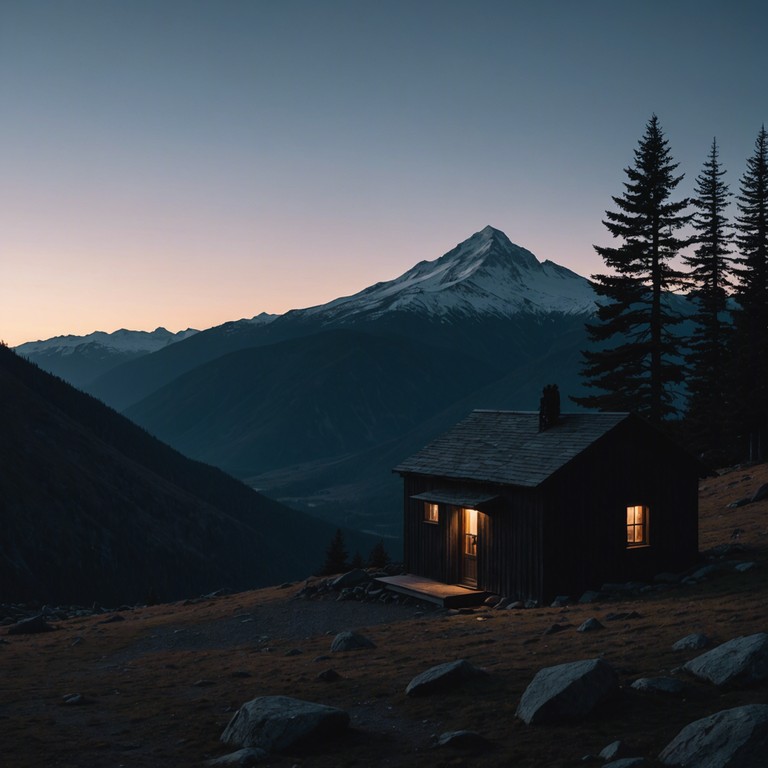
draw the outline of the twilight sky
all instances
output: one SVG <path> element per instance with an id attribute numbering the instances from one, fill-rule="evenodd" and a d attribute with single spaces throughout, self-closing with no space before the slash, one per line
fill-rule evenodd
<path id="1" fill-rule="evenodd" d="M 512 241 L 587 276 L 604 268 L 592 245 L 611 242 L 602 222 L 651 114 L 656 112 L 684 178 L 679 195 L 689 195 L 716 135 L 732 192 L 736 190 L 759 129 L 768 119 L 764 57 L 768 7 L 763 0 L 537 0 L 33 0 L 0 0 L 0 169 L 0 338 L 12 345 L 56 335 L 99 330 L 207 327 L 234 319 L 318 304 L 397 276 L 421 259 L 435 259 L 488 223 L 505 231 Z"/>

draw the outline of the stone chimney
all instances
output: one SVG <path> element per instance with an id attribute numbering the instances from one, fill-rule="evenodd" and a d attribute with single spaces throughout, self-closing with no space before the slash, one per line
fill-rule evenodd
<path id="1" fill-rule="evenodd" d="M 542 432 L 556 424 L 560 415 L 560 398 L 558 386 L 556 384 L 544 385 L 542 397 L 540 401 L 539 420 L 539 431 Z"/>

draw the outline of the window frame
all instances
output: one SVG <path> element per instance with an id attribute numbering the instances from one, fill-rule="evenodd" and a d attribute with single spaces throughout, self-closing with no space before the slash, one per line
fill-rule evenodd
<path id="1" fill-rule="evenodd" d="M 440 521 L 440 509 L 438 503 L 425 501 L 422 512 L 422 521 L 431 525 L 439 525 Z"/>
<path id="2" fill-rule="evenodd" d="M 649 526 L 650 512 L 649 505 L 645 504 L 635 504 L 631 505 L 627 505 L 625 512 L 626 517 L 625 540 L 627 549 L 634 549 L 649 546 Z M 636 535 L 640 531 L 640 538 Z M 630 514 L 632 517 L 632 522 L 630 522 Z M 629 537 L 632 532 L 632 538 Z"/>

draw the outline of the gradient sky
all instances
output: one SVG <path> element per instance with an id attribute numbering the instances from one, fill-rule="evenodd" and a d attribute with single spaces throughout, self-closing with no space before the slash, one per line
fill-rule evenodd
<path id="1" fill-rule="evenodd" d="M 56 335 L 100 330 L 208 327 L 228 320 L 318 304 L 392 278 L 422 259 L 435 259 L 488 223 L 505 231 L 512 241 L 587 276 L 603 269 L 592 245 L 611 243 L 601 220 L 625 181 L 624 172 L 651 115 L 656 113 L 685 178 L 679 194 L 689 194 L 716 135 L 730 186 L 735 191 L 760 127 L 768 118 L 764 58 L 768 7 L 763 1 L 472 0 L 177 0 L 0 0 L 0 299 L 0 338 L 12 345 Z"/>

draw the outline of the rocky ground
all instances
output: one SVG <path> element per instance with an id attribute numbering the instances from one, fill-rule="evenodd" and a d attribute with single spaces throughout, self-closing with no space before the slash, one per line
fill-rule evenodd
<path id="1" fill-rule="evenodd" d="M 687 723 L 725 709 L 768 701 L 767 682 L 708 683 L 681 669 L 703 650 L 673 650 L 674 643 L 692 633 L 703 633 L 716 646 L 732 639 L 768 631 L 768 500 L 728 507 L 768 482 L 768 467 L 760 465 L 702 481 L 700 545 L 711 556 L 700 565 L 713 566 L 687 582 L 601 597 L 597 603 L 518 610 L 483 607 L 470 612 L 446 612 L 428 604 L 339 601 L 335 590 L 298 598 L 304 584 L 107 613 L 51 611 L 45 621 L 56 630 L 37 634 L 9 634 L 10 622 L 31 609 L 6 606 L 7 628 L 0 628 L 0 741 L 4 763 L 16 766 L 197 766 L 234 751 L 219 738 L 235 712 L 245 702 L 260 696 L 289 696 L 338 707 L 349 714 L 349 729 L 328 739 L 261 759 L 259 764 L 275 766 L 576 766 L 620 739 L 628 753 L 653 766 L 662 750 Z M 539 670 L 553 665 L 601 657 L 617 672 L 620 691 L 583 720 L 573 724 L 528 725 L 515 715 L 522 695 Z M 464 658 L 489 674 L 483 682 L 428 696 L 406 696 L 406 688 L 416 676 L 435 665 Z M 338 632 L 354 629 L 374 642 L 376 648 L 331 652 L 331 643 Z M 678 680 L 683 689 L 676 694 L 632 689 L 636 679 L 663 676 Z M 435 746 L 442 733 L 467 729 L 483 737 L 467 747 Z M 598 619 L 603 628 L 579 633 L 584 621 Z"/>

